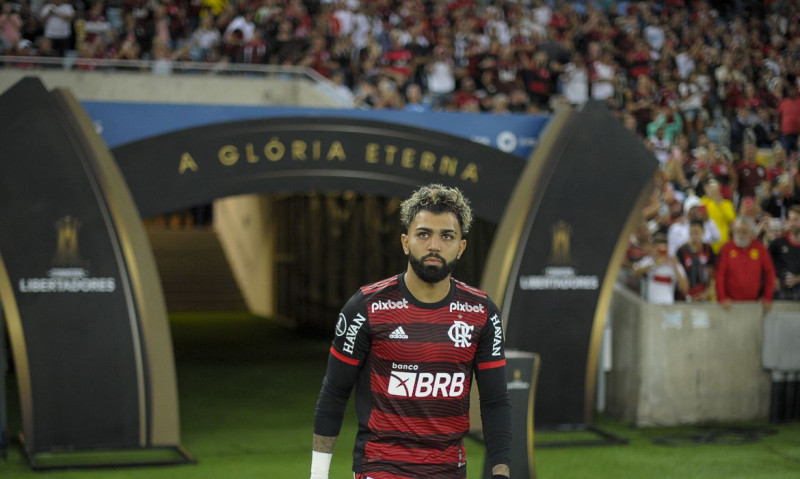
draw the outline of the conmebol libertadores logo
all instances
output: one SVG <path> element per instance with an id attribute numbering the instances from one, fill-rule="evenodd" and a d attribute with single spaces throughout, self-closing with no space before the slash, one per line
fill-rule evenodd
<path id="1" fill-rule="evenodd" d="M 574 265 L 575 261 L 572 256 L 571 249 L 572 225 L 562 220 L 552 226 L 551 251 L 549 262 L 550 266 L 545 268 L 542 275 L 519 275 L 519 287 L 523 290 L 598 290 L 600 281 L 597 275 L 581 275 Z"/>
<path id="2" fill-rule="evenodd" d="M 53 260 L 53 267 L 46 272 L 46 277 L 20 279 L 18 288 L 20 293 L 110 293 L 116 290 L 116 279 L 112 277 L 91 277 L 80 252 L 79 243 L 79 232 L 81 225 L 81 221 L 73 216 L 67 215 L 56 221 L 54 225 L 56 230 L 56 250 Z"/>

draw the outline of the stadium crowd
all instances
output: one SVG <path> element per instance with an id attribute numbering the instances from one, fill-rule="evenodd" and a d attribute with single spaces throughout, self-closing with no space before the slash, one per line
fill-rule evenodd
<path id="1" fill-rule="evenodd" d="M 666 287 L 654 301 L 736 299 L 722 284 L 721 272 L 744 267 L 724 255 L 754 255 L 774 278 L 764 278 L 755 289 L 756 296 L 800 300 L 800 227 L 792 207 L 800 203 L 798 74 L 800 70 L 800 0 L 729 1 L 695 0 L 628 1 L 468 0 L 3 0 L 0 18 L 0 51 L 7 56 L 74 57 L 76 69 L 100 69 L 94 59 L 151 60 L 154 73 L 168 72 L 171 61 L 307 66 L 330 80 L 353 107 L 435 111 L 511 113 L 545 113 L 594 100 L 606 102 L 624 124 L 652 150 L 660 165 L 640 226 L 633 235 L 624 266 L 632 288 L 642 283 Z M 747 233 L 766 248 L 780 238 L 781 248 L 748 250 Z M 729 252 L 728 240 L 742 250 Z"/>

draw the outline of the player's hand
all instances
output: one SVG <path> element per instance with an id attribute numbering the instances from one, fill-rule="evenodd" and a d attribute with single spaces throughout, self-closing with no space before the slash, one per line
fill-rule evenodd
<path id="1" fill-rule="evenodd" d="M 720 300 L 720 305 L 727 311 L 731 310 L 732 302 L 730 299 L 726 299 L 721 301 Z"/>

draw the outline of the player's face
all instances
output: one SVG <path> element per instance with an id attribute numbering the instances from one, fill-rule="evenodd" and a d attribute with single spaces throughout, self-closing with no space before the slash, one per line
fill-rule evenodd
<path id="1" fill-rule="evenodd" d="M 419 212 L 409 226 L 408 233 L 402 235 L 401 240 L 405 253 L 409 256 L 409 260 L 412 270 L 419 278 L 428 283 L 436 283 L 445 279 L 450 275 L 466 246 L 466 240 L 462 239 L 460 227 L 455 213 L 444 213 L 438 214 L 424 210 Z"/>

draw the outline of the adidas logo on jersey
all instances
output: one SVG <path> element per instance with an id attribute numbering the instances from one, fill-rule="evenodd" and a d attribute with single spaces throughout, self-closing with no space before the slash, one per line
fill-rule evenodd
<path id="1" fill-rule="evenodd" d="M 402 327 L 403 326 L 398 326 L 389 336 L 390 339 L 408 339 L 409 337 L 404 331 Z"/>

